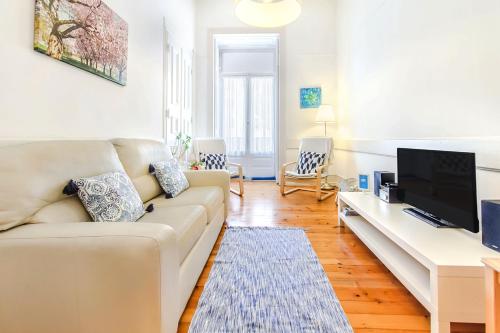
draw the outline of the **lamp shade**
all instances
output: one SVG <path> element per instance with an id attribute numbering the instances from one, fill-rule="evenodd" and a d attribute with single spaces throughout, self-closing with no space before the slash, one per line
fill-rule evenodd
<path id="1" fill-rule="evenodd" d="M 336 120 L 333 108 L 331 105 L 321 105 L 318 112 L 316 116 L 316 120 L 314 120 L 318 123 L 332 123 L 336 121 Z"/>
<path id="2" fill-rule="evenodd" d="M 236 16 L 243 22 L 252 26 L 266 28 L 270 28 L 283 26 L 293 22 L 301 15 L 301 6 L 297 0 L 239 0 L 236 7 Z"/>

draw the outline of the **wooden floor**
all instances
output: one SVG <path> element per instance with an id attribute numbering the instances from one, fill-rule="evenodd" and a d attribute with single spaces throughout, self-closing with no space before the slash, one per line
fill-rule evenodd
<path id="1" fill-rule="evenodd" d="M 227 224 L 231 226 L 295 226 L 305 228 L 308 236 L 349 319 L 356 333 L 403 333 L 430 332 L 429 314 L 355 235 L 346 228 L 337 226 L 337 213 L 334 198 L 318 203 L 312 193 L 298 192 L 283 198 L 279 193 L 279 188 L 274 183 L 264 182 L 245 183 L 245 197 L 240 199 L 237 195 L 231 195 L 231 207 Z M 193 293 L 179 324 L 179 332 L 187 332 L 191 320 L 222 238 L 222 232 Z M 477 328 L 457 325 L 453 332 L 477 332 Z"/>

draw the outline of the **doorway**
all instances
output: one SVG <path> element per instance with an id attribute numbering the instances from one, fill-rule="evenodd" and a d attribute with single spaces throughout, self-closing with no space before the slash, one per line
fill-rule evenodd
<path id="1" fill-rule="evenodd" d="M 215 35 L 216 54 L 215 61 L 216 68 L 215 97 L 215 135 L 224 138 L 227 146 L 227 153 L 231 161 L 242 165 L 246 179 L 263 180 L 272 180 L 276 178 L 277 126 L 278 92 L 278 36 L 269 34 L 239 35 Z"/>

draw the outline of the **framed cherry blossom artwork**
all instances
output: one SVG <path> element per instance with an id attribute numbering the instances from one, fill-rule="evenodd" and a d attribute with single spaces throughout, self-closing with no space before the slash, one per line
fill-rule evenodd
<path id="1" fill-rule="evenodd" d="M 35 0 L 35 20 L 34 49 L 39 52 L 122 85 L 126 85 L 127 77 L 128 31 L 128 24 L 112 10 L 101 0 Z"/>

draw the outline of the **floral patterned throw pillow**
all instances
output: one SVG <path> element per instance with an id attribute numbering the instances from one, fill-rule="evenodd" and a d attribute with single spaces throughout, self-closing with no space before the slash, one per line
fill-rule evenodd
<path id="1" fill-rule="evenodd" d="M 184 191 L 189 188 L 189 183 L 178 163 L 176 159 L 169 159 L 171 160 L 152 163 L 150 168 L 155 175 L 160 185 L 165 192 L 167 198 L 173 198 L 177 196 Z"/>
<path id="2" fill-rule="evenodd" d="M 77 188 L 77 194 L 85 208 L 92 218 L 94 222 L 135 222 L 145 214 L 144 205 L 137 191 L 133 185 L 129 177 L 123 172 L 110 172 L 102 175 L 72 180 L 70 185 Z"/>

